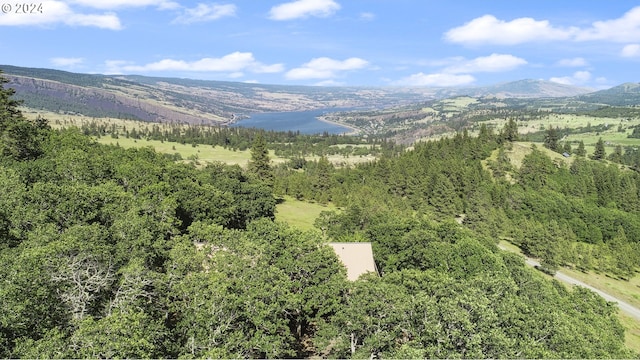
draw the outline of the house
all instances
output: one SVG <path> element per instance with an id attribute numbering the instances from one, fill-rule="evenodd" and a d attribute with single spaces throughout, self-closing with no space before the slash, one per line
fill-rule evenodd
<path id="1" fill-rule="evenodd" d="M 565 152 L 562 154 L 565 158 L 569 158 L 571 155 L 569 153 Z"/>
<path id="2" fill-rule="evenodd" d="M 342 242 L 338 243 L 329 243 L 339 258 L 347 269 L 347 276 L 350 281 L 356 281 L 360 275 L 370 272 L 378 273 L 374 260 L 372 248 L 370 242 Z"/>

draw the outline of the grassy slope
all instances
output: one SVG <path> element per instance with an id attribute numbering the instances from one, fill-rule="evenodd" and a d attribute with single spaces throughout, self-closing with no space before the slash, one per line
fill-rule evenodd
<path id="1" fill-rule="evenodd" d="M 293 227 L 296 227 L 302 230 L 307 230 L 314 229 L 313 225 L 316 219 L 322 211 L 326 211 L 337 210 L 337 208 L 331 204 L 325 205 L 296 200 L 293 197 L 285 196 L 283 200 L 276 208 L 276 220 L 284 222 Z"/>
<path id="2" fill-rule="evenodd" d="M 107 144 L 118 145 L 125 148 L 136 147 L 145 147 L 150 146 L 160 153 L 172 154 L 179 153 L 185 161 L 189 161 L 188 158 L 196 156 L 199 163 L 213 162 L 217 161 L 232 165 L 246 166 L 251 156 L 249 150 L 241 151 L 234 151 L 217 146 L 201 145 L 194 147 L 190 144 L 182 144 L 175 142 L 164 142 L 152 140 L 124 138 L 114 139 L 109 136 L 98 138 L 97 141 L 103 144 Z M 272 151 L 271 156 L 273 162 L 283 162 L 287 159 L 280 158 L 276 158 Z"/>

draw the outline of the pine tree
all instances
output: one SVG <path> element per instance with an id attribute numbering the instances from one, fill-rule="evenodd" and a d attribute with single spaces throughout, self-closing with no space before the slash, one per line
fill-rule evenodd
<path id="1" fill-rule="evenodd" d="M 559 138 L 558 129 L 553 127 L 554 126 L 550 126 L 548 130 L 546 132 L 544 140 L 544 147 L 557 152 L 560 149 L 558 143 Z"/>
<path id="2" fill-rule="evenodd" d="M 252 144 L 251 151 L 251 158 L 248 164 L 248 171 L 269 185 L 272 185 L 274 181 L 274 173 L 270 163 L 270 159 L 269 154 L 264 136 L 260 131 L 256 136 Z"/>
<path id="3" fill-rule="evenodd" d="M 575 151 L 574 153 L 578 156 L 582 156 L 582 157 L 586 156 L 586 152 L 584 144 L 585 143 L 581 140 L 578 145 L 578 147 Z"/>
<path id="4" fill-rule="evenodd" d="M 502 138 L 506 141 L 517 141 L 518 139 L 518 126 L 516 122 L 513 118 L 511 118 L 504 127 L 502 133 Z"/>
<path id="5" fill-rule="evenodd" d="M 33 123 L 24 118 L 23 114 L 18 108 L 21 102 L 12 98 L 16 91 L 11 88 L 5 89 L 3 85 L 9 81 L 2 76 L 0 71 L 0 156 L 4 156 L 19 160 L 23 160 L 34 159 L 42 153 L 40 146 L 42 136 L 44 132 L 50 129 L 46 120 L 40 117 Z"/>
<path id="6" fill-rule="evenodd" d="M 618 145 L 614 148 L 614 152 L 609 155 L 608 159 L 613 162 L 620 163 L 622 163 L 622 147 L 619 145 Z"/>
<path id="7" fill-rule="evenodd" d="M 600 137 L 597 143 L 596 142 L 594 153 L 591 157 L 594 160 L 599 160 L 604 159 L 606 154 L 603 141 Z"/>

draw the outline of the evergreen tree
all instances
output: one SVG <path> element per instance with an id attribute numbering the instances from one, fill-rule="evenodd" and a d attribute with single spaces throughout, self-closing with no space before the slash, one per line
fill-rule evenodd
<path id="1" fill-rule="evenodd" d="M 48 127 L 46 120 L 39 118 L 35 124 L 25 119 L 22 113 L 17 107 L 22 103 L 12 98 L 16 91 L 10 88 L 5 89 L 3 85 L 9 81 L 0 74 L 0 155 L 19 160 L 33 159 L 39 156 L 42 152 L 40 146 L 42 134 Z"/>
<path id="2" fill-rule="evenodd" d="M 564 142 L 563 151 L 564 152 L 568 154 L 571 154 L 572 152 L 572 148 L 570 143 L 568 142 Z"/>
<path id="3" fill-rule="evenodd" d="M 600 137 L 597 143 L 596 142 L 594 153 L 591 157 L 594 160 L 599 160 L 604 159 L 606 154 L 603 141 Z"/>
<path id="4" fill-rule="evenodd" d="M 578 145 L 578 147 L 575 151 L 574 153 L 578 156 L 582 156 L 582 157 L 586 156 L 586 152 L 584 144 L 585 143 L 581 140 Z"/>
<path id="5" fill-rule="evenodd" d="M 619 145 L 618 145 L 614 148 L 614 152 L 609 155 L 608 159 L 613 162 L 620 163 L 622 163 L 622 147 Z"/>
<path id="6" fill-rule="evenodd" d="M 273 170 L 270 164 L 270 159 L 269 154 L 264 136 L 262 132 L 259 132 L 256 136 L 252 144 L 251 151 L 251 159 L 248 164 L 248 170 L 258 178 L 268 184 L 273 184 L 274 178 Z"/>
<path id="7" fill-rule="evenodd" d="M 544 140 L 544 147 L 557 152 L 560 149 L 558 143 L 559 138 L 558 129 L 553 127 L 554 126 L 550 126 L 548 130 L 546 132 Z"/>
<path id="8" fill-rule="evenodd" d="M 513 118 L 510 118 L 506 125 L 504 127 L 502 133 L 502 139 L 506 141 L 517 141 L 518 139 L 518 126 L 516 122 Z"/>

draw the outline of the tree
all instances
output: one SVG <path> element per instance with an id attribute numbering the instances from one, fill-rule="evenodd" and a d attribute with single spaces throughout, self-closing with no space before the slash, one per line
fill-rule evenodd
<path id="1" fill-rule="evenodd" d="M 594 160 L 600 160 L 604 159 L 606 154 L 603 141 L 600 137 L 597 143 L 596 143 L 594 152 L 592 156 L 590 157 Z"/>
<path id="2" fill-rule="evenodd" d="M 553 127 L 554 126 L 550 126 L 547 130 L 545 134 L 544 143 L 544 147 L 545 147 L 556 152 L 560 150 L 558 143 L 559 138 L 558 129 Z"/>
<path id="3" fill-rule="evenodd" d="M 614 149 L 614 152 L 609 155 L 608 159 L 613 162 L 620 163 L 622 163 L 622 149 L 621 145 L 617 145 Z"/>
<path id="4" fill-rule="evenodd" d="M 585 143 L 581 140 L 578 145 L 578 148 L 573 152 L 578 156 L 582 156 L 582 157 L 586 156 L 586 152 L 584 144 Z"/>
<path id="5" fill-rule="evenodd" d="M 48 126 L 46 120 L 39 118 L 35 124 L 25 119 L 22 113 L 17 107 L 22 103 L 12 98 L 15 93 L 14 89 L 5 89 L 3 85 L 9 81 L 0 75 L 0 154 L 17 160 L 24 160 L 33 159 L 39 156 L 42 152 L 41 148 L 42 132 L 48 130 Z"/>
<path id="6" fill-rule="evenodd" d="M 264 136 L 260 131 L 256 136 L 252 144 L 251 151 L 251 159 L 248 164 L 248 170 L 259 179 L 272 186 L 274 179 L 274 174 L 270 162 L 269 154 Z"/>
<path id="7" fill-rule="evenodd" d="M 502 132 L 502 138 L 506 141 L 517 141 L 518 139 L 518 126 L 516 122 L 513 118 L 510 118 L 508 122 L 505 125 Z"/>

